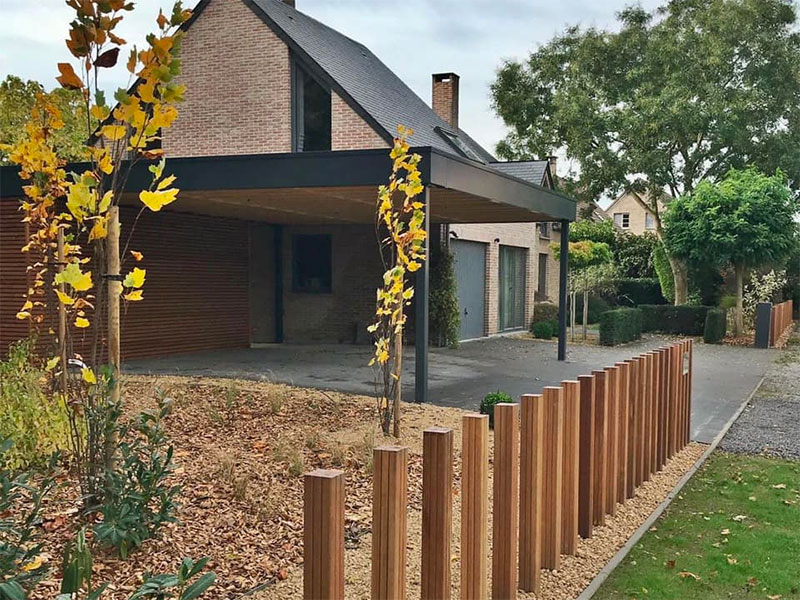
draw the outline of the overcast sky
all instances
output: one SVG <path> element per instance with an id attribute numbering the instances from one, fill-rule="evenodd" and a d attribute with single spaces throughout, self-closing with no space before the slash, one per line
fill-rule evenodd
<path id="1" fill-rule="evenodd" d="M 431 73 L 453 71 L 461 76 L 460 101 L 460 126 L 491 151 L 504 134 L 503 124 L 491 111 L 489 88 L 498 67 L 505 58 L 521 58 L 568 26 L 576 23 L 613 28 L 616 13 L 632 0 L 365 0 L 297 0 L 297 8 L 366 45 L 426 101 L 430 101 Z M 48 89 L 55 85 L 56 63 L 70 58 L 64 43 L 71 11 L 62 0 L 0 0 L 0 75 L 12 74 L 42 82 Z M 170 0 L 136 0 L 136 10 L 119 27 L 119 34 L 130 42 L 140 41 L 154 26 L 154 19 L 159 7 L 171 6 Z M 109 90 L 127 83 L 127 74 L 120 63 L 109 79 Z M 650 10 L 661 3 L 655 0 L 639 0 L 639 4 Z M 197 0 L 190 0 L 184 4 L 192 7 Z M 400 44 L 401 34 L 408 44 Z M 408 18 L 399 23 L 400 14 Z"/>

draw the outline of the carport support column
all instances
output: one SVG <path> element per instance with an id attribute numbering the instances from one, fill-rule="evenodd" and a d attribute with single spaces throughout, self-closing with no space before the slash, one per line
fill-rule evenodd
<path id="1" fill-rule="evenodd" d="M 566 361 L 567 330 L 567 288 L 569 233 L 569 220 L 561 220 L 561 234 L 559 270 L 559 324 L 557 357 L 559 361 Z"/>
<path id="2" fill-rule="evenodd" d="M 415 326 L 415 402 L 424 403 L 428 401 L 428 359 L 429 337 L 429 270 L 431 246 L 430 241 L 431 230 L 430 225 L 430 195 L 429 188 L 427 185 L 422 193 L 421 201 L 425 204 L 425 216 L 424 227 L 427 235 L 424 244 L 426 258 L 416 273 L 415 290 L 416 305 Z"/>

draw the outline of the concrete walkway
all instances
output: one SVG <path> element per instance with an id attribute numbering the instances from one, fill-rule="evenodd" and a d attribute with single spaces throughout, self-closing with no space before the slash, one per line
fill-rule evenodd
<path id="1" fill-rule="evenodd" d="M 437 404 L 477 410 L 481 398 L 488 392 L 501 390 L 516 398 L 525 393 L 538 393 L 544 386 L 557 384 L 665 344 L 670 340 L 663 337 L 649 336 L 640 342 L 611 348 L 575 345 L 569 346 L 568 361 L 560 363 L 556 359 L 555 343 L 511 337 L 497 337 L 465 343 L 454 349 L 432 349 L 430 362 L 430 398 Z M 142 374 L 172 374 L 264 380 L 369 395 L 374 393 L 373 371 L 367 366 L 372 347 L 336 345 L 314 346 L 282 344 L 263 348 L 210 352 L 136 361 L 124 365 L 124 372 Z M 692 437 L 698 441 L 709 443 L 752 391 L 776 356 L 776 351 L 708 345 L 695 343 L 693 388 Z M 413 348 L 404 353 L 404 364 L 410 368 L 404 379 L 404 399 L 413 400 Z"/>

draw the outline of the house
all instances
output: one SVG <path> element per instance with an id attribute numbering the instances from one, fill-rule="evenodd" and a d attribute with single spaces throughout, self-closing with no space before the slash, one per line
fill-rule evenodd
<path id="1" fill-rule="evenodd" d="M 647 232 L 656 233 L 656 216 L 650 207 L 652 205 L 649 195 L 643 196 L 633 191 L 626 191 L 619 196 L 605 209 L 606 213 L 620 229 L 637 235 L 641 235 Z M 668 197 L 664 194 L 658 205 L 660 215 L 663 211 Z"/>
<path id="2" fill-rule="evenodd" d="M 201 0 L 187 24 L 181 54 L 186 95 L 177 121 L 161 140 L 181 191 L 178 202 L 158 214 L 144 213 L 133 229 L 131 246 L 143 252 L 147 271 L 146 301 L 128 307 L 122 321 L 123 357 L 129 358 L 277 343 L 350 343 L 361 340 L 374 312 L 375 289 L 382 273 L 374 225 L 376 186 L 386 181 L 391 164 L 388 153 L 398 123 L 412 128 L 414 152 L 419 152 L 431 250 L 453 239 L 476 241 L 479 236 L 457 228 L 477 224 L 486 248 L 483 267 L 485 310 L 499 305 L 501 280 L 511 285 L 501 296 L 513 315 L 523 314 L 522 326 L 532 310 L 531 283 L 537 280 L 535 252 L 542 253 L 545 236 L 534 236 L 536 224 L 557 222 L 562 228 L 575 218 L 575 202 L 546 187 L 541 163 L 499 163 L 450 119 L 446 120 L 425 102 L 365 47 L 296 10 L 292 2 L 276 0 Z M 16 209 L 22 188 L 14 167 L 0 169 L 0 349 L 29 333 L 26 324 L 14 318 L 26 286 L 25 259 L 19 251 L 25 234 Z M 416 400 L 427 399 L 428 293 L 429 264 L 415 274 L 416 291 L 410 340 L 416 344 Z M 128 182 L 131 190 L 146 188 L 149 175 L 142 163 L 134 168 Z M 133 193 L 122 205 L 123 233 L 138 211 Z M 565 284 L 565 277 L 554 279 L 556 269 L 548 267 L 545 293 Z M 501 329 L 488 313 L 480 336 Z M 500 228 L 487 235 L 489 225 Z"/>

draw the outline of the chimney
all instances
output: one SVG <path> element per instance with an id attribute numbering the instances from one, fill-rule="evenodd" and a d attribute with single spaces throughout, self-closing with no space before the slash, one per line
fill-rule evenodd
<path id="1" fill-rule="evenodd" d="M 282 0 L 283 3 L 293 8 L 295 8 L 295 0 Z"/>
<path id="2" fill-rule="evenodd" d="M 551 174 L 553 181 L 554 187 L 557 183 L 557 156 L 553 155 L 547 157 Z"/>
<path id="3" fill-rule="evenodd" d="M 432 75 L 432 107 L 435 113 L 438 115 L 454 129 L 458 129 L 459 97 L 459 76 L 454 73 L 440 73 Z"/>

